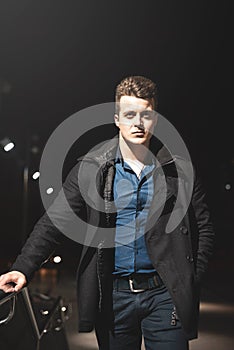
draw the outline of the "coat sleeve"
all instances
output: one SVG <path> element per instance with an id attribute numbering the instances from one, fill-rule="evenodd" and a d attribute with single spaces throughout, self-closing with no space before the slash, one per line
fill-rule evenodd
<path id="1" fill-rule="evenodd" d="M 33 275 L 50 256 L 58 244 L 59 245 L 65 238 L 64 232 L 69 229 L 71 222 L 70 222 L 72 213 L 78 216 L 82 216 L 82 212 L 84 212 L 85 204 L 78 185 L 78 174 L 79 164 L 77 164 L 69 173 L 63 185 L 63 191 L 60 192 L 51 206 L 39 220 L 34 227 L 34 228 L 13 265 L 12 264 L 11 271 L 16 270 L 22 272 L 26 277 L 28 283 Z M 69 210 L 66 204 L 69 203 Z"/>
<path id="2" fill-rule="evenodd" d="M 196 277 L 198 282 L 202 282 L 201 281 L 204 275 L 207 270 L 208 264 L 209 259 L 213 252 L 214 240 L 214 235 L 215 237 L 213 226 L 209 209 L 206 200 L 206 195 L 200 180 L 198 177 L 195 177 L 194 187 L 192 199 L 192 208 L 193 206 L 198 232 L 197 254 L 196 273 Z"/>

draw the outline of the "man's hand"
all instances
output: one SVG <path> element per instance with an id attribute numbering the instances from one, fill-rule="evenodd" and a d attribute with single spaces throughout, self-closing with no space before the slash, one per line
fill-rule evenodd
<path id="1" fill-rule="evenodd" d="M 17 292 L 25 286 L 27 282 L 24 274 L 18 271 L 13 271 L 9 272 L 0 276 L 0 289 L 2 289 L 5 293 L 16 292 Z M 16 284 L 14 285 L 16 286 L 12 286 L 12 283 Z"/>

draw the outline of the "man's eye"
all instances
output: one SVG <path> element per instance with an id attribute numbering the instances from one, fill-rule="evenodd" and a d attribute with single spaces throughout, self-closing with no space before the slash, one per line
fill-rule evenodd
<path id="1" fill-rule="evenodd" d="M 134 117 L 135 117 L 135 113 L 129 112 L 130 113 L 126 113 L 125 116 L 126 118 L 130 119 Z"/>
<path id="2" fill-rule="evenodd" d="M 154 117 L 154 113 L 152 112 L 144 112 L 146 113 L 142 113 L 142 117 L 145 119 L 152 119 Z"/>

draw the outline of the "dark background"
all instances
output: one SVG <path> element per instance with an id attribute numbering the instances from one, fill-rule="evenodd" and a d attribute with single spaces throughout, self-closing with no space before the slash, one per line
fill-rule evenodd
<path id="1" fill-rule="evenodd" d="M 126 75 L 144 75 L 157 82 L 159 93 L 159 112 L 173 123 L 184 139 L 194 162 L 202 176 L 217 235 L 215 252 L 210 267 L 213 274 L 234 272 L 233 243 L 233 187 L 229 190 L 224 189 L 226 184 L 234 185 L 234 157 L 232 120 L 233 116 L 233 1 L 174 1 L 122 1 L 48 1 L 13 0 L 0 2 L 0 139 L 7 136 L 15 142 L 16 148 L 10 153 L 0 152 L 0 162 L 1 262 L 12 261 L 22 245 L 23 188 L 22 165 L 26 158 L 25 154 L 29 155 L 30 174 L 38 168 L 42 150 L 51 133 L 65 119 L 77 111 L 95 104 L 113 101 L 115 85 Z M 28 234 L 43 211 L 39 196 L 38 183 L 29 178 L 29 201 L 27 230 Z M 77 158 L 90 143 L 90 138 L 80 146 L 73 147 L 64 168 L 65 175 Z M 75 246 L 67 242 L 69 253 Z M 35 154 L 31 151 L 36 145 L 39 151 Z M 65 263 L 69 264 L 70 252 L 69 257 L 65 258 Z"/>

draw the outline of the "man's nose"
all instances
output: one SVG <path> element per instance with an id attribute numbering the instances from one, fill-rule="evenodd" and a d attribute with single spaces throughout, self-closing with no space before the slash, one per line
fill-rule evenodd
<path id="1" fill-rule="evenodd" d="M 143 125 L 142 118 L 140 113 L 136 113 L 134 120 L 134 125 Z"/>

